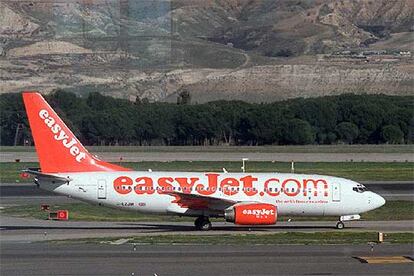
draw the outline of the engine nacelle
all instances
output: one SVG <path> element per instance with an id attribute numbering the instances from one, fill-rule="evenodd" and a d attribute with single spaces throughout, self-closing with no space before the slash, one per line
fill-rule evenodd
<path id="1" fill-rule="evenodd" d="M 245 204 L 235 205 L 225 210 L 225 219 L 226 221 L 241 225 L 266 225 L 275 224 L 277 220 L 277 207 L 271 204 L 252 203 L 250 204 Z"/>

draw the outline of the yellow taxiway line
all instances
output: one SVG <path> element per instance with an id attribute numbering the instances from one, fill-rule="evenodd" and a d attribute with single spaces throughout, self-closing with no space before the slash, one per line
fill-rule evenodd
<path id="1" fill-rule="evenodd" d="M 413 259 L 409 257 L 401 256 L 362 256 L 360 257 L 355 257 L 358 259 L 362 262 L 372 264 L 394 264 L 409 263 L 413 263 Z"/>

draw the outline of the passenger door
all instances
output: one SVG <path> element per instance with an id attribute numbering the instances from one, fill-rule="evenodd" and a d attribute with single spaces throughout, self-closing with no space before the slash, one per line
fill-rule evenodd
<path id="1" fill-rule="evenodd" d="M 341 188 L 340 183 L 338 183 L 334 182 L 332 185 L 332 201 L 335 202 L 340 202 L 341 200 Z"/>
<path id="2" fill-rule="evenodd" d="M 106 180 L 104 179 L 98 179 L 98 184 L 97 188 L 98 194 L 97 193 L 98 199 L 106 199 L 107 193 L 107 189 Z"/>

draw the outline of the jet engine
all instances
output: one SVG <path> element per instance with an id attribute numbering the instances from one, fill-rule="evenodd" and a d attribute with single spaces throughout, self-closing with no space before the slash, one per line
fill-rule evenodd
<path id="1" fill-rule="evenodd" d="M 225 210 L 224 216 L 226 221 L 241 225 L 266 225 L 275 224 L 277 220 L 277 207 L 271 204 L 257 203 L 252 203 L 250 204 L 236 204 Z"/>

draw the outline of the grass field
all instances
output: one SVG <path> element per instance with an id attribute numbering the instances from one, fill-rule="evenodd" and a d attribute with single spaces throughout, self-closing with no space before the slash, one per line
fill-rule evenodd
<path id="1" fill-rule="evenodd" d="M 264 234 L 259 235 L 255 234 L 234 234 L 212 235 L 172 235 L 138 236 L 122 239 L 127 239 L 127 243 L 136 244 L 165 244 L 170 245 L 177 244 L 224 245 L 261 245 L 284 244 L 306 244 L 310 245 L 331 244 L 364 244 L 377 241 L 377 232 L 317 232 L 313 233 L 291 232 L 280 233 Z M 414 233 L 386 233 L 384 241 L 390 243 L 414 243 Z M 120 238 L 93 238 L 89 239 L 70 240 L 60 241 L 54 241 L 60 243 L 108 243 L 117 241 Z"/>
<path id="2" fill-rule="evenodd" d="M 193 218 L 173 216 L 160 216 L 143 214 L 93 205 L 91 205 L 84 203 L 75 203 L 71 204 L 54 205 L 50 207 L 53 210 L 62 209 L 69 210 L 70 220 L 79 221 L 130 221 L 141 222 L 168 221 L 172 222 L 183 221 L 193 221 Z M 383 207 L 361 215 L 362 219 L 367 220 L 414 220 L 414 202 L 410 201 L 389 201 Z M 39 205 L 27 205 L 25 206 L 19 206 L 4 208 L 1 212 L 8 215 L 41 219 L 47 219 L 47 213 L 39 210 Z M 338 217 L 280 217 L 279 220 L 284 221 L 290 218 L 299 221 L 323 220 L 328 221 L 336 221 Z"/>
<path id="3" fill-rule="evenodd" d="M 295 165 L 295 173 L 320 174 L 343 177 L 357 181 L 410 181 L 414 180 L 414 163 L 410 162 L 390 162 L 386 163 L 374 162 L 340 162 L 336 163 L 330 162 L 297 162 Z M 154 171 L 171 171 L 222 172 L 222 168 L 226 168 L 230 172 L 240 172 L 241 162 L 191 161 L 174 161 L 172 162 L 156 162 L 122 163 L 122 165 L 136 170 L 146 171 L 150 169 Z M 23 180 L 19 178 L 20 170 L 31 167 L 38 167 L 38 163 L 21 163 L 5 162 L 0 164 L 0 183 L 9 183 Z M 291 172 L 291 164 L 288 162 L 263 162 L 249 161 L 246 166 L 248 172 Z"/>
<path id="4" fill-rule="evenodd" d="M 257 152 L 286 153 L 414 153 L 414 146 L 405 144 L 397 145 L 391 145 L 384 144 L 380 145 L 310 145 L 288 146 L 88 146 L 88 150 L 94 153 L 103 152 L 186 152 L 239 152 Z M 35 151 L 34 147 L 10 146 L 0 146 L 0 152 L 33 152 Z"/>

